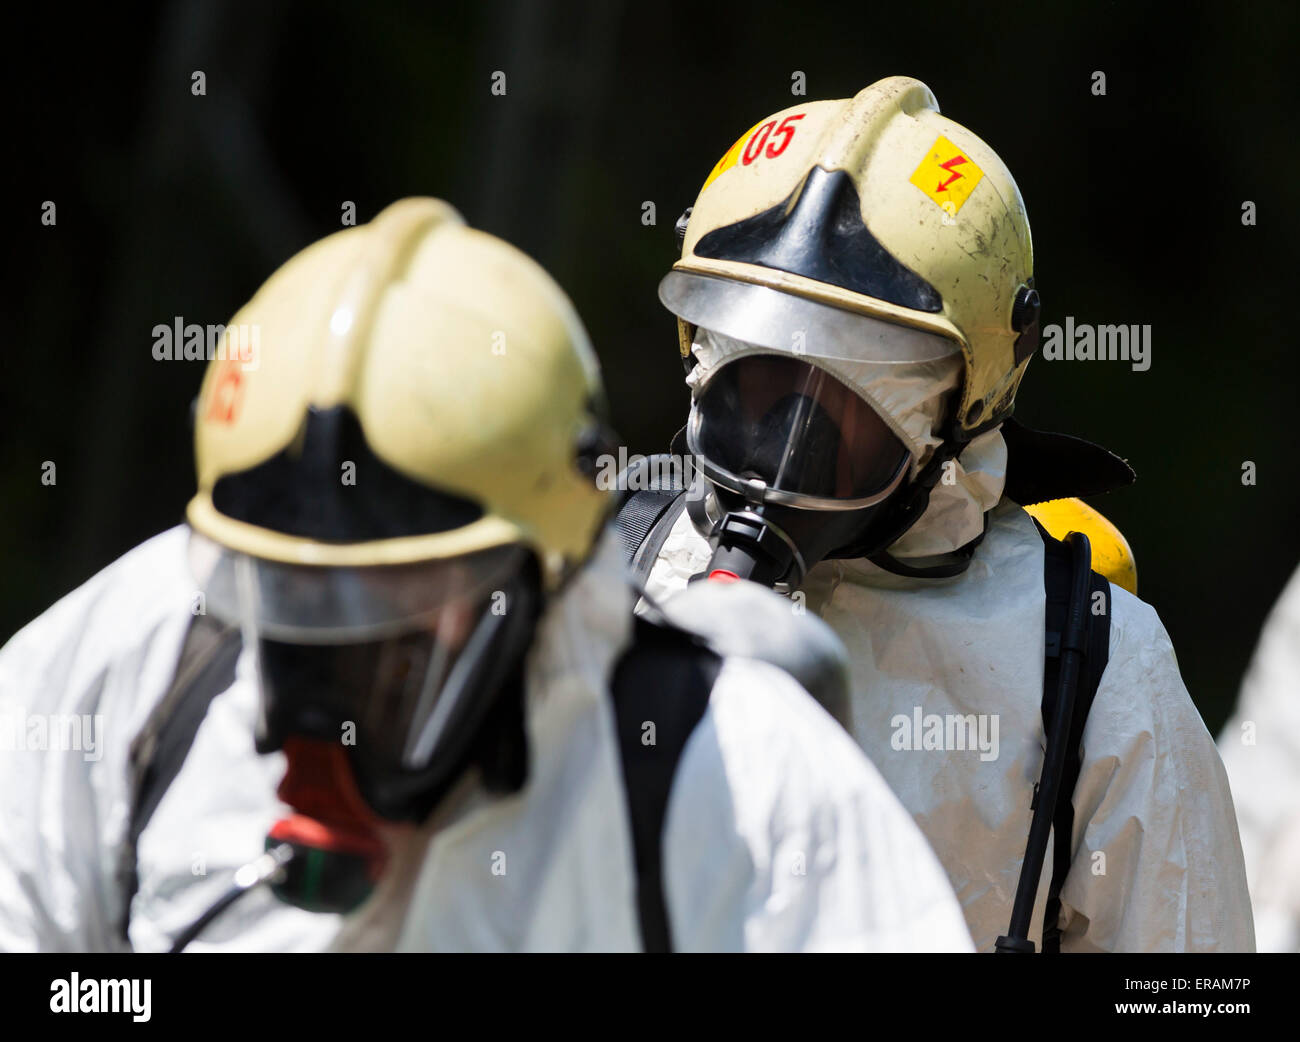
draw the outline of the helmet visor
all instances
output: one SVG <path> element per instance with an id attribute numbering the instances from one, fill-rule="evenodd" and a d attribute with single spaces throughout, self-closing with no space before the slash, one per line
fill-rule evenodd
<path id="1" fill-rule="evenodd" d="M 191 538 L 191 562 L 211 615 L 241 627 L 247 645 L 255 646 L 262 699 L 257 744 L 263 753 L 278 749 L 290 735 L 334 741 L 346 736 L 361 790 L 374 809 L 395 818 L 411 772 L 429 771 L 448 742 L 461 744 L 500 682 L 500 674 L 527 644 L 535 611 L 529 551 L 513 544 L 458 557 L 399 566 L 315 567 L 269 561 L 229 550 L 194 532 Z"/>
<path id="2" fill-rule="evenodd" d="M 205 596 L 207 609 L 225 621 L 251 624 L 259 637 L 304 644 L 337 644 L 372 641 L 436 625 L 439 619 L 481 599 L 520 570 L 528 551 L 517 545 L 500 546 L 458 557 L 406 564 L 357 567 L 328 567 L 280 563 L 229 550 L 196 532 L 190 538 L 190 564 Z"/>
<path id="3" fill-rule="evenodd" d="M 698 393 L 688 428 L 688 440 L 710 476 L 742 492 L 753 488 L 754 481 L 761 482 L 771 498 L 797 505 L 838 509 L 869 505 L 884 498 L 903 480 L 910 457 L 904 444 L 864 398 L 823 369 L 802 359 L 771 355 L 746 355 L 724 363 Z"/>
<path id="4" fill-rule="evenodd" d="M 446 734 L 469 709 L 469 702 L 491 693 L 479 690 L 482 672 L 494 654 L 501 654 L 500 637 L 511 621 L 484 602 L 446 605 L 439 617 L 426 627 L 378 640 L 336 645 L 306 644 L 259 638 L 258 651 L 264 713 L 258 741 L 264 751 L 279 747 L 289 735 L 339 741 L 351 725 L 362 790 L 368 791 L 370 779 L 427 769 Z"/>

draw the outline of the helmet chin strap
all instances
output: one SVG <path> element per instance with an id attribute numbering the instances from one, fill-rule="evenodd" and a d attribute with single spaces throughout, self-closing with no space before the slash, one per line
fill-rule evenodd
<path id="1" fill-rule="evenodd" d="M 989 514 L 985 512 L 983 529 L 976 537 L 954 550 L 923 559 L 926 563 L 909 560 L 905 561 L 895 557 L 883 549 L 867 557 L 871 562 L 886 571 L 902 577 L 928 579 L 950 578 L 961 574 L 968 568 L 976 550 L 982 542 L 987 531 Z"/>

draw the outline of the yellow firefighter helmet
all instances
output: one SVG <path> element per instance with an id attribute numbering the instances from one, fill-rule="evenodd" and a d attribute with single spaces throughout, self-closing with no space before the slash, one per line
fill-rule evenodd
<path id="1" fill-rule="evenodd" d="M 1024 204 L 1009 171 L 992 149 L 968 129 L 942 115 L 931 91 L 915 78 L 893 77 L 872 84 L 851 99 L 803 103 L 776 113 L 747 131 L 714 166 L 690 211 L 680 259 L 660 285 L 660 300 L 678 316 L 682 356 L 689 354 L 696 326 L 779 352 L 879 361 L 924 361 L 961 351 L 965 372 L 948 434 L 961 443 L 1009 417 L 1023 371 L 1037 347 L 1039 302 L 1033 283 L 1032 241 Z"/>
<path id="2" fill-rule="evenodd" d="M 190 526 L 224 548 L 260 559 L 294 565 L 352 567 L 407 564 L 451 558 L 513 543 L 533 550 L 549 585 L 587 555 L 609 506 L 609 495 L 598 491 L 582 458 L 601 426 L 602 395 L 597 364 L 586 333 L 567 297 L 536 263 L 499 238 L 468 228 L 453 207 L 436 199 L 412 198 L 391 205 L 368 224 L 343 230 L 307 248 L 279 269 L 230 323 L 219 355 L 209 366 L 197 404 L 195 442 L 199 489 L 186 511 Z"/>

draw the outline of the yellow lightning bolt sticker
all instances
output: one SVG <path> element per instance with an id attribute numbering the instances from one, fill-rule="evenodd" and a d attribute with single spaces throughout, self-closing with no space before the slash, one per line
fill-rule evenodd
<path id="1" fill-rule="evenodd" d="M 761 122 L 748 129 L 723 156 L 718 162 L 705 180 L 701 190 L 707 189 L 714 180 L 736 164 L 740 157 L 742 147 L 750 136 L 763 125 Z"/>
<path id="2" fill-rule="evenodd" d="M 917 167 L 909 180 L 951 216 L 955 216 L 984 175 L 971 158 L 944 137 L 940 135 Z"/>

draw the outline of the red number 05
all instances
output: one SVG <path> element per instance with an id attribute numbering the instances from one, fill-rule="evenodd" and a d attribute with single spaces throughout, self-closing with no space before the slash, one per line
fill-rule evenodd
<path id="1" fill-rule="evenodd" d="M 803 113 L 786 117 L 778 127 L 775 120 L 764 123 L 751 137 L 745 147 L 742 158 L 742 163 L 747 166 L 764 153 L 768 158 L 775 158 L 785 151 L 794 136 L 795 129 L 791 124 L 805 117 Z M 778 138 L 782 139 L 779 145 L 775 142 Z"/>

